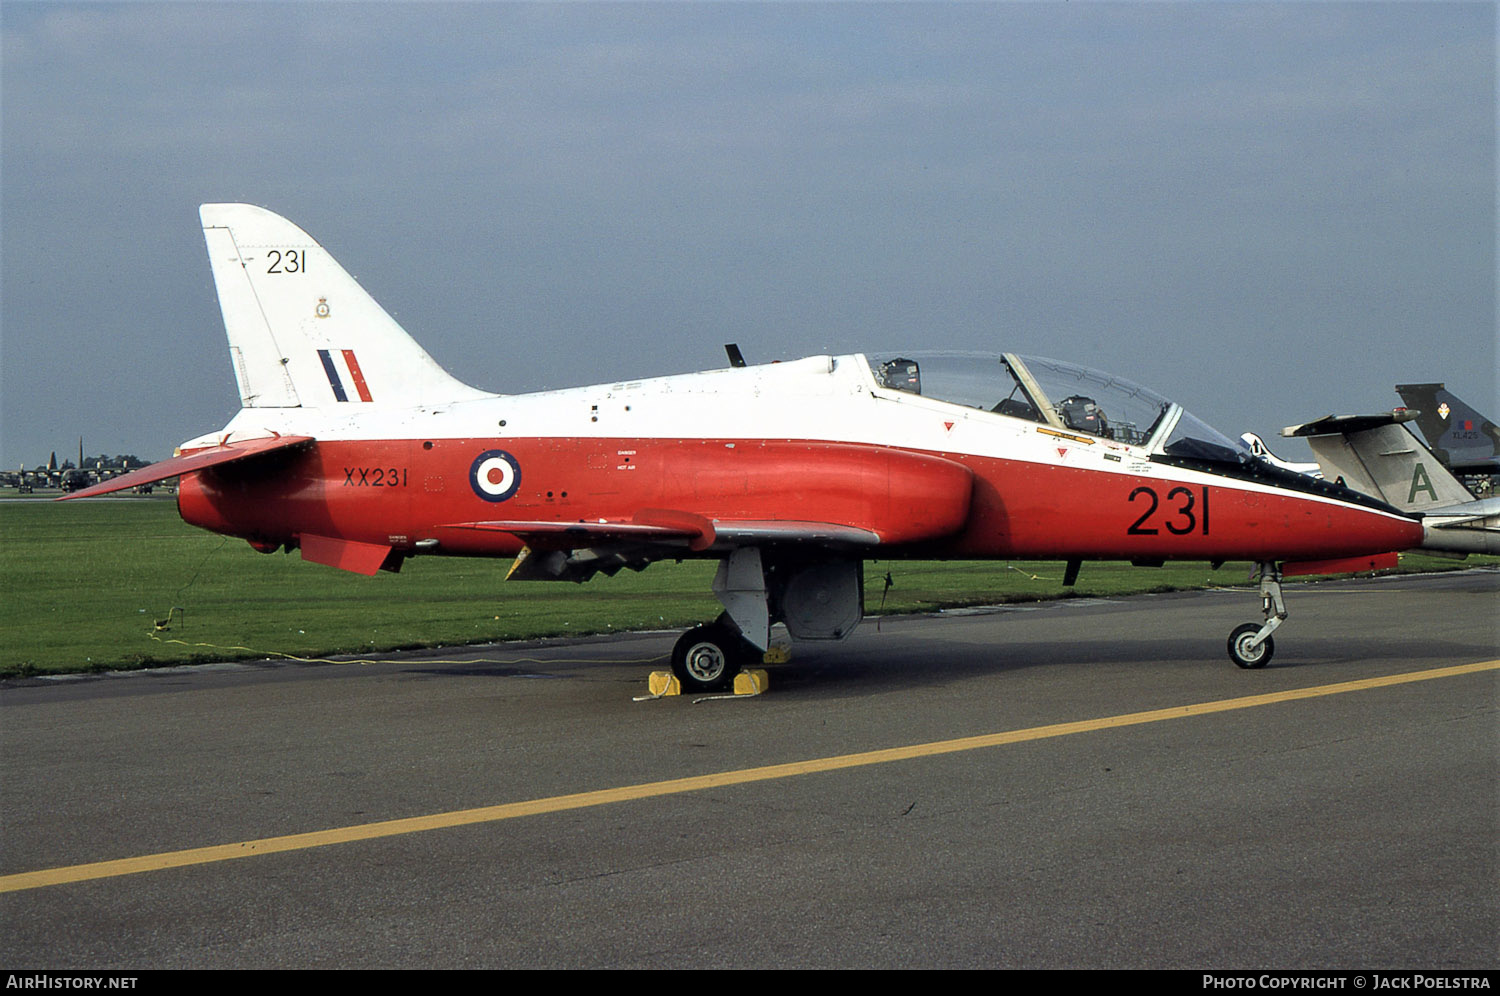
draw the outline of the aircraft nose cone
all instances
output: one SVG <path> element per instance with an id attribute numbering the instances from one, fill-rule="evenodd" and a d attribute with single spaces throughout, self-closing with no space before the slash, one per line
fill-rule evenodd
<path id="1" fill-rule="evenodd" d="M 1398 524 L 1401 542 L 1408 544 L 1397 549 L 1410 549 L 1415 544 L 1420 542 L 1420 538 L 1424 535 L 1425 531 L 1422 525 L 1418 520 Z"/>
<path id="2" fill-rule="evenodd" d="M 1317 527 L 1316 531 L 1322 532 L 1331 547 L 1337 546 L 1340 550 L 1339 556 L 1360 556 L 1413 549 L 1421 545 L 1424 531 L 1420 520 L 1381 502 L 1337 484 L 1298 478 L 1292 487 L 1283 486 L 1282 493 L 1294 504 L 1301 506 L 1303 521 Z"/>
<path id="3" fill-rule="evenodd" d="M 1244 493 L 1234 496 L 1235 502 L 1220 501 L 1211 531 L 1222 539 L 1238 528 L 1258 559 L 1294 561 L 1346 558 L 1388 553 L 1416 548 L 1422 544 L 1424 531 L 1420 521 L 1350 492 L 1338 494 L 1331 489 L 1279 488 L 1274 492 Z"/>
<path id="4" fill-rule="evenodd" d="M 1398 551 L 1416 548 L 1423 543 L 1424 529 L 1421 521 L 1394 512 L 1388 513 L 1370 509 L 1355 507 L 1353 516 L 1351 521 L 1341 527 L 1346 531 L 1349 542 L 1360 547 L 1353 555 Z"/>

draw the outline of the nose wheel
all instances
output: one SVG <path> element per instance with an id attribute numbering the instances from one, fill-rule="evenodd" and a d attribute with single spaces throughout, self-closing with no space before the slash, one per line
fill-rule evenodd
<path id="1" fill-rule="evenodd" d="M 1270 634 L 1284 622 L 1288 615 L 1282 595 L 1280 570 L 1274 562 L 1260 562 L 1258 566 L 1264 618 L 1263 624 L 1247 623 L 1236 627 L 1228 637 L 1227 647 L 1230 658 L 1239 668 L 1256 669 L 1266 667 L 1273 655 L 1275 646 Z"/>
<path id="2" fill-rule="evenodd" d="M 1257 643 L 1255 638 L 1263 628 L 1262 624 L 1246 623 L 1235 628 L 1231 633 L 1228 640 L 1228 652 L 1235 664 L 1244 669 L 1258 669 L 1266 666 L 1274 652 L 1274 642 L 1268 634 Z"/>

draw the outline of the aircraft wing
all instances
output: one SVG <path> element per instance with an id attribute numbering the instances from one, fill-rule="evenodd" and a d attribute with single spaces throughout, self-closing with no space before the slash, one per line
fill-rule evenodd
<path id="1" fill-rule="evenodd" d="M 875 546 L 882 542 L 881 537 L 874 531 L 858 527 L 815 521 L 772 520 L 717 520 L 715 524 L 719 545 L 734 546 L 768 543 L 861 546 Z"/>
<path id="2" fill-rule="evenodd" d="M 713 528 L 705 519 L 703 529 L 686 526 L 659 525 L 630 521 L 601 520 L 576 522 L 562 521 L 494 520 L 447 524 L 441 528 L 467 529 L 509 533 L 523 540 L 533 549 L 570 550 L 614 543 L 659 543 L 706 550 L 706 545 L 694 545 L 707 536 L 712 543 Z"/>
<path id="3" fill-rule="evenodd" d="M 696 553 L 715 546 L 726 547 L 766 543 L 787 544 L 810 543 L 827 545 L 876 546 L 882 541 L 878 534 L 868 529 L 834 523 L 802 520 L 733 520 L 711 519 L 684 512 L 657 511 L 640 513 L 631 520 L 556 521 L 548 520 L 498 520 L 448 524 L 442 527 L 508 532 L 524 540 L 535 549 L 571 550 L 615 542 L 658 543 L 685 546 Z"/>
<path id="4" fill-rule="evenodd" d="M 785 545 L 812 544 L 821 547 L 872 547 L 882 542 L 880 536 L 871 530 L 835 523 L 801 520 L 735 520 L 711 519 L 691 513 L 668 510 L 645 510 L 630 520 L 600 520 L 573 522 L 518 520 L 498 520 L 448 524 L 445 528 L 509 532 L 527 544 L 508 577 L 520 580 L 584 580 L 600 571 L 612 574 L 621 567 L 642 568 L 651 561 L 675 554 L 767 544 Z"/>
<path id="5" fill-rule="evenodd" d="M 103 495 L 234 462 L 276 451 L 308 445 L 314 441 L 312 436 L 273 436 L 225 443 L 188 454 L 174 457 L 110 479 L 61 497 L 55 500 L 64 501 Z"/>

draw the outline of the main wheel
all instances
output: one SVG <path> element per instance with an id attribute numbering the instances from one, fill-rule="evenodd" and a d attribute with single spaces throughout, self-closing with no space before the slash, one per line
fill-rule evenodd
<path id="1" fill-rule="evenodd" d="M 674 647 L 672 658 L 673 671 L 686 691 L 718 691 L 731 687 L 746 655 L 744 638 L 733 629 L 719 622 L 695 627 L 682 635 Z"/>
<path id="2" fill-rule="evenodd" d="M 1256 633 L 1262 628 L 1261 624 L 1253 623 L 1246 623 L 1234 629 L 1228 639 L 1228 650 L 1230 658 L 1242 669 L 1256 669 L 1265 667 L 1274 654 L 1274 643 L 1270 636 L 1253 649 L 1250 645 Z"/>

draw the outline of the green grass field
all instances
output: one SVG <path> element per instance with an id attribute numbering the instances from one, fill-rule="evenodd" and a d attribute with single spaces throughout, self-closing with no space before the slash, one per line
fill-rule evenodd
<path id="1" fill-rule="evenodd" d="M 401 572 L 368 578 L 301 561 L 297 555 L 255 553 L 246 543 L 201 531 L 182 523 L 171 500 L 102 500 L 67 503 L 36 500 L 0 504 L 0 571 L 5 595 L 0 613 L 0 676 L 86 671 L 281 655 L 305 657 L 615 631 L 682 628 L 716 616 L 720 608 L 710 591 L 713 562 L 658 563 L 643 573 L 596 578 L 586 584 L 504 581 L 509 562 L 434 557 L 409 559 Z M 1062 563 L 894 562 L 866 566 L 867 611 L 906 612 L 1023 600 L 1169 590 L 1246 583 L 1248 564 L 1228 564 L 1216 571 L 1194 562 L 1144 570 L 1117 563 L 1085 564 L 1075 589 L 1062 587 Z M 1415 569 L 1440 569 L 1463 564 L 1423 557 L 1402 558 Z M 1255 598 L 1247 593 L 1246 617 L 1255 615 Z M 895 583 L 881 600 L 887 570 Z"/>

